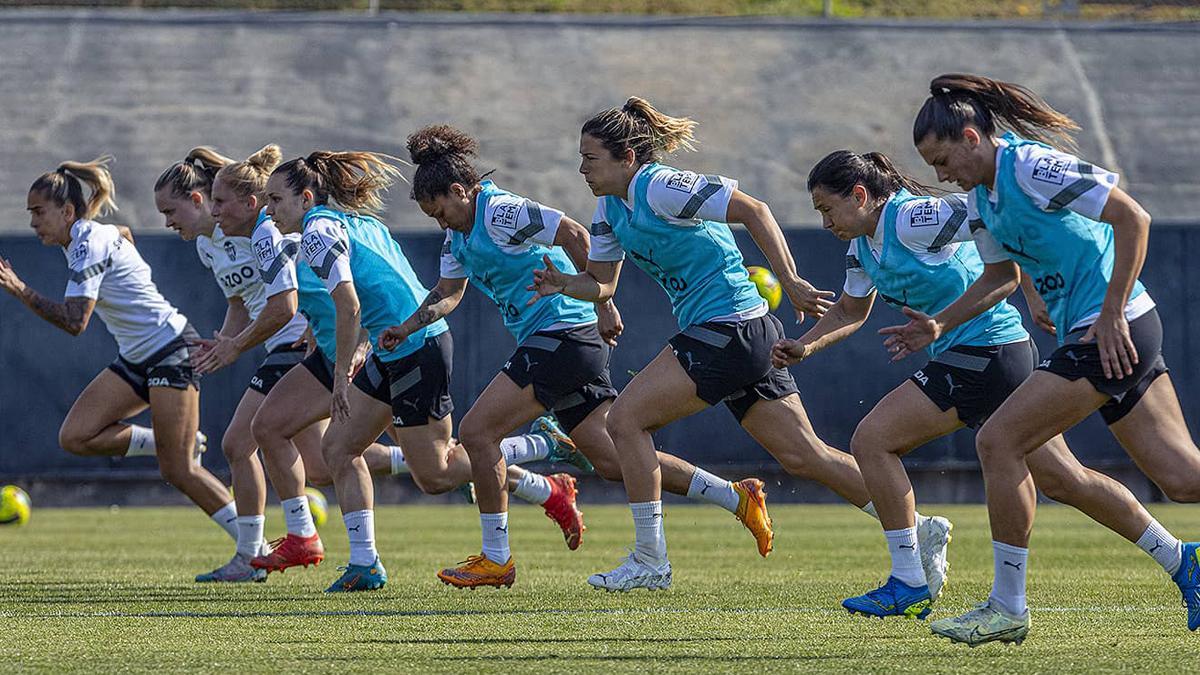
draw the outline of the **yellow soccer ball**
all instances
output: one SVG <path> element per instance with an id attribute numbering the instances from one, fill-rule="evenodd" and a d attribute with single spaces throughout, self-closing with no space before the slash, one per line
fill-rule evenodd
<path id="1" fill-rule="evenodd" d="M 326 498 L 321 491 L 314 487 L 306 487 L 305 492 L 309 506 L 311 515 L 315 525 L 319 527 L 325 524 L 328 518 L 328 506 Z"/>
<path id="2" fill-rule="evenodd" d="M 770 270 L 760 266 L 751 266 L 747 268 L 750 280 L 754 283 L 759 293 L 766 301 L 771 311 L 777 309 L 782 299 L 782 288 L 777 278 Z"/>
<path id="3" fill-rule="evenodd" d="M 8 485 L 0 489 L 0 525 L 24 525 L 28 523 L 31 513 L 31 501 L 29 495 L 20 487 L 13 485 Z"/>

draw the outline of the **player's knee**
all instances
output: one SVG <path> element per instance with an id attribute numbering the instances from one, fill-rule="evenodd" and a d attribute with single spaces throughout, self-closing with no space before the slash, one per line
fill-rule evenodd
<path id="1" fill-rule="evenodd" d="M 484 426 L 469 418 L 464 420 L 460 428 L 459 441 L 469 455 L 474 455 L 487 449 L 500 440 Z"/>
<path id="2" fill-rule="evenodd" d="M 163 479 L 170 484 L 178 488 L 182 487 L 190 483 L 193 479 L 195 475 L 195 467 L 189 462 L 164 462 L 160 461 L 160 473 Z"/>
<path id="3" fill-rule="evenodd" d="M 594 468 L 595 474 L 608 481 L 619 482 L 623 480 L 620 464 L 614 456 L 603 455 L 605 456 L 588 457 Z"/>
<path id="4" fill-rule="evenodd" d="M 888 447 L 885 438 L 881 438 L 879 434 L 868 425 L 859 425 L 852 436 L 850 444 L 851 454 L 858 460 L 872 457 L 881 452 L 888 452 Z"/>
<path id="5" fill-rule="evenodd" d="M 989 422 L 983 425 L 976 437 L 976 446 L 978 457 L 983 464 L 1004 460 L 1012 454 L 1014 450 L 1007 440 L 1003 431 Z"/>
<path id="6" fill-rule="evenodd" d="M 89 438 L 78 429 L 64 423 L 59 432 L 58 440 L 61 447 L 66 451 L 72 454 L 85 456 L 91 454 L 90 448 L 88 442 Z"/>
<path id="7" fill-rule="evenodd" d="M 413 472 L 412 477 L 414 482 L 423 493 L 430 495 L 436 495 L 443 494 L 450 491 L 458 486 L 446 473 L 435 473 L 431 474 L 425 473 L 418 474 Z"/>
<path id="8" fill-rule="evenodd" d="M 243 461 L 255 452 L 257 446 L 252 442 L 247 439 L 236 439 L 227 434 L 222 440 L 222 451 L 227 461 L 231 463 Z"/>
<path id="9" fill-rule="evenodd" d="M 1195 503 L 1200 502 L 1200 475 L 1190 472 L 1179 472 L 1158 484 L 1165 496 L 1172 501 L 1179 503 Z"/>
<path id="10" fill-rule="evenodd" d="M 251 427 L 251 433 L 257 446 L 261 447 L 266 446 L 270 447 L 274 445 L 273 441 L 279 436 L 276 425 L 270 415 L 263 415 L 261 411 L 252 418 Z"/>
<path id="11" fill-rule="evenodd" d="M 306 469 L 305 477 L 308 483 L 315 487 L 325 487 L 333 484 L 333 480 L 332 476 L 328 470 L 323 468 L 318 470 Z"/>
<path id="12" fill-rule="evenodd" d="M 639 436 L 644 430 L 636 417 L 630 414 L 625 414 L 623 408 L 620 409 L 614 406 L 613 410 L 608 415 L 605 423 L 607 432 L 619 448 L 623 440 Z"/>
<path id="13" fill-rule="evenodd" d="M 1048 498 L 1057 502 L 1069 505 L 1073 500 L 1073 495 L 1077 494 L 1080 486 L 1085 477 L 1074 472 L 1057 472 L 1053 473 L 1039 473 L 1034 475 L 1035 485 Z"/>

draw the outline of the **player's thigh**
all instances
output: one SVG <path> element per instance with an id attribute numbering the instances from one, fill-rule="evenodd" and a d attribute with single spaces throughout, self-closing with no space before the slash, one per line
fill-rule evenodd
<path id="1" fill-rule="evenodd" d="M 695 383 L 679 363 L 672 349 L 668 346 L 634 377 L 619 394 L 608 414 L 608 428 L 610 432 L 625 430 L 655 430 L 677 420 L 707 409 L 709 404 L 697 396 Z"/>
<path id="2" fill-rule="evenodd" d="M 64 420 L 59 437 L 68 442 L 81 442 L 91 438 L 110 425 L 132 416 L 146 409 L 148 403 L 140 398 L 130 385 L 110 369 L 105 368 L 89 383 L 77 398 Z"/>
<path id="3" fill-rule="evenodd" d="M 266 397 L 261 393 L 252 389 L 247 389 L 244 393 L 224 434 L 222 441 L 222 448 L 227 458 L 231 460 L 240 460 L 254 453 L 257 448 L 252 431 L 252 422 L 258 410 Z"/>
<path id="4" fill-rule="evenodd" d="M 954 407 L 943 411 L 913 382 L 907 379 L 881 399 L 857 426 L 850 445 L 855 454 L 877 450 L 899 454 L 903 454 L 925 443 L 955 431 L 963 426 Z"/>
<path id="5" fill-rule="evenodd" d="M 446 455 L 451 446 L 452 424 L 451 419 L 449 415 L 441 419 L 430 418 L 427 424 L 416 426 L 394 427 L 395 437 L 403 450 L 405 462 L 413 474 L 425 476 L 441 471 L 446 462 Z"/>
<path id="6" fill-rule="evenodd" d="M 474 444 L 496 442 L 515 429 L 531 421 L 543 413 L 545 409 L 535 396 L 533 384 L 520 388 L 506 373 L 498 373 L 480 395 L 460 423 L 460 438 L 469 450 Z"/>
<path id="7" fill-rule="evenodd" d="M 1070 380 L 1039 369 L 1033 372 L 999 407 L 982 427 L 977 437 L 977 446 L 981 452 L 996 449 L 1003 449 L 1026 454 L 1033 451 L 1051 439 L 1076 425 L 1106 402 L 1109 397 L 1097 391 L 1086 378 Z"/>
<path id="8" fill-rule="evenodd" d="M 1168 373 L 1156 378 L 1129 413 L 1109 426 L 1113 434 L 1143 472 L 1157 481 L 1173 474 L 1181 473 L 1191 476 L 1193 482 L 1200 482 L 1200 455 L 1189 431 L 1173 384 Z"/>
<path id="9" fill-rule="evenodd" d="M 278 381 L 257 409 L 252 424 L 256 434 L 291 438 L 310 425 L 328 418 L 330 413 L 330 392 L 306 367 L 294 367 Z"/>
<path id="10" fill-rule="evenodd" d="M 160 466 L 192 461 L 192 452 L 199 421 L 199 390 L 190 386 L 184 389 L 165 387 L 149 387 L 151 419 Z"/>
<path id="11" fill-rule="evenodd" d="M 328 462 L 332 463 L 335 457 L 349 457 L 361 455 L 390 425 L 392 417 L 390 405 L 379 400 L 354 386 L 350 386 L 347 391 L 350 405 L 349 419 L 331 422 L 322 439 L 322 450 Z"/>

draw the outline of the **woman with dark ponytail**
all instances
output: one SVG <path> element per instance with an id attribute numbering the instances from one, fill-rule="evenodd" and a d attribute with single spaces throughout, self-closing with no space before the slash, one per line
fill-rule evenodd
<path id="1" fill-rule="evenodd" d="M 383 335 L 380 348 L 389 349 L 415 330 L 452 312 L 462 299 L 468 279 L 497 305 L 502 319 L 519 346 L 463 419 L 460 432 L 471 459 L 481 517 L 484 550 L 459 567 L 444 569 L 438 576 L 446 583 L 461 587 L 512 585 L 516 571 L 508 547 L 506 492 L 503 487 L 505 461 L 498 443 L 505 434 L 546 411 L 553 411 L 568 435 L 568 440 L 605 479 L 620 480 L 620 465 L 605 426 L 608 411 L 617 395 L 609 376 L 610 344 L 620 332 L 620 317 L 611 300 L 595 304 L 560 295 L 540 299 L 528 288 L 531 275 L 546 262 L 571 273 L 587 265 L 588 231 L 559 211 L 506 191 L 482 177 L 473 164 L 478 142 L 453 127 L 439 125 L 424 128 L 408 137 L 409 153 L 416 166 L 411 197 L 447 233 L 441 256 L 441 279 L 416 313 Z M 543 478 L 530 473 L 514 487 L 514 494 L 540 504 L 557 520 L 569 523 L 576 512 L 574 479 L 565 474 Z M 698 469 L 668 454 L 658 453 L 669 490 L 685 495 Z M 563 528 L 572 550 L 582 541 L 582 522 L 576 514 L 574 528 Z M 724 505 L 736 513 L 739 494 L 754 478 L 735 485 Z M 714 488 L 700 498 L 718 503 L 720 492 Z M 769 552 L 769 538 L 759 545 Z"/>
<path id="2" fill-rule="evenodd" d="M 926 554 L 920 540 L 912 488 L 899 457 L 918 446 L 966 426 L 978 428 L 1030 374 L 1038 360 L 1036 350 L 1013 306 L 1003 301 L 948 332 L 926 348 L 931 360 L 881 400 L 858 426 L 850 444 L 884 529 L 893 569 L 883 587 L 843 602 L 848 610 L 875 616 L 910 615 L 925 618 L 942 585 L 924 577 L 920 562 Z M 922 196 L 923 187 L 897 170 L 890 160 L 877 152 L 860 155 L 842 150 L 823 158 L 809 174 L 808 189 L 825 228 L 849 243 L 844 292 L 830 311 L 807 333 L 796 341 L 782 340 L 775 348 L 776 365 L 794 364 L 851 335 L 867 320 L 876 294 L 895 307 L 933 314 L 955 301 L 993 265 L 1016 266 L 1010 261 L 985 265 L 979 258 L 966 218 L 966 195 Z M 1059 435 L 1029 454 L 1028 465 L 1038 485 L 1050 497 L 1068 503 L 1126 537 L 1137 540 L 1150 516 L 1123 485 L 1078 463 Z M 1031 288 L 1026 292 L 1032 306 L 1039 300 Z M 1017 283 L 1014 278 L 1005 288 L 1009 293 Z"/>
<path id="3" fill-rule="evenodd" d="M 588 578 L 592 586 L 613 590 L 669 587 L 672 575 L 662 525 L 662 472 L 651 435 L 652 431 L 724 401 L 739 423 L 792 474 L 819 481 L 869 513 L 874 512 L 854 458 L 825 444 L 814 432 L 789 371 L 771 366 L 771 349 L 785 333 L 751 282 L 728 223 L 743 223 L 770 263 L 800 319 L 806 312 L 820 317 L 831 304 L 829 292 L 817 290 L 800 277 L 769 206 L 739 190 L 737 180 L 679 170 L 659 163 L 660 154 L 693 147 L 695 121 L 664 115 L 643 99 L 632 97 L 623 106 L 599 112 L 581 127 L 581 174 L 599 200 L 591 227 L 589 260 L 584 272 L 569 275 L 551 262 L 534 273 L 534 287 L 540 295 L 562 294 L 599 303 L 613 297 L 625 255 L 657 281 L 669 298 L 680 329 L 658 356 L 632 379 L 614 403 L 606 423 L 617 452 L 635 526 L 635 550 L 614 570 Z M 745 507 L 743 520 L 752 531 L 771 531 L 762 488 L 757 484 L 738 497 Z M 688 493 L 719 490 L 734 498 L 734 489 L 729 482 L 697 472 Z"/>
<path id="4" fill-rule="evenodd" d="M 99 223 L 95 220 L 115 209 L 115 189 L 107 165 L 109 156 L 86 162 L 63 162 L 58 168 L 37 178 L 29 189 L 27 203 L 32 229 L 45 246 L 62 246 L 70 272 L 63 302 L 56 302 L 27 287 L 7 260 L 0 259 L 0 288 L 15 296 L 38 316 L 74 336 L 84 332 L 94 311 L 102 320 L 118 345 L 118 358 L 84 389 L 66 416 L 59 433 L 59 443 L 66 451 L 83 456 L 156 456 L 163 478 L 186 495 L 233 538 L 237 537 L 226 487 L 199 463 L 205 439 L 198 430 L 199 414 L 198 378 L 194 370 L 195 344 L 199 337 L 186 318 L 162 296 L 152 279 L 151 270 L 134 246 L 128 228 Z M 151 428 L 123 422 L 150 407 Z"/>
<path id="5" fill-rule="evenodd" d="M 914 124 L 913 139 L 920 154 L 942 179 L 968 191 L 967 218 L 986 270 L 957 301 L 933 314 L 906 308 L 909 324 L 885 329 L 887 346 L 898 358 L 925 347 L 1004 300 L 1018 275 L 1017 264 L 1030 274 L 1056 328 L 1059 347 L 995 412 L 977 434 L 977 447 L 984 473 L 994 548 L 995 584 L 987 602 L 962 616 L 933 622 L 931 630 L 952 640 L 973 644 L 993 640 L 1020 641 L 1028 630 L 1029 616 L 1025 600 L 1025 574 L 1036 496 L 1028 462 L 1030 453 L 1098 410 L 1137 465 L 1174 501 L 1200 502 L 1200 453 L 1190 436 L 1161 353 L 1162 329 L 1154 301 L 1138 279 L 1146 254 L 1151 216 L 1118 185 L 1118 176 L 1068 153 L 1077 124 L 1025 87 L 974 75 L 950 74 L 936 78 Z M 1121 531 L 1162 565 L 1184 595 L 1189 630 L 1200 628 L 1200 544 L 1181 542 L 1144 513 L 1141 534 Z M 1064 494 L 1060 500 L 1072 503 L 1077 494 Z"/>

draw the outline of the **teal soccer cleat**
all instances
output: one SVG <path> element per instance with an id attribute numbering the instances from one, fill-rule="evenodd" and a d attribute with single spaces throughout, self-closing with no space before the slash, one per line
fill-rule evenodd
<path id="1" fill-rule="evenodd" d="M 592 464 L 577 448 L 575 444 L 571 439 L 560 427 L 555 417 L 551 414 L 547 414 L 538 418 L 531 424 L 530 433 L 541 436 L 547 441 L 550 451 L 546 461 L 568 463 L 587 473 L 594 473 L 594 468 Z"/>
<path id="2" fill-rule="evenodd" d="M 1187 610 L 1187 623 L 1189 631 L 1196 631 L 1200 626 L 1200 543 L 1193 542 L 1183 544 L 1181 566 L 1172 578 L 1181 591 L 1184 604 Z"/>
<path id="3" fill-rule="evenodd" d="M 927 585 L 912 587 L 890 576 L 884 585 L 863 595 L 849 598 L 843 601 L 842 606 L 850 612 L 876 617 L 903 616 L 925 619 L 931 611 L 932 599 Z"/>
<path id="4" fill-rule="evenodd" d="M 378 557 L 371 565 L 357 565 L 351 564 L 337 569 L 344 571 L 341 577 L 326 589 L 326 593 L 367 591 L 381 589 L 387 584 L 387 572 Z"/>

